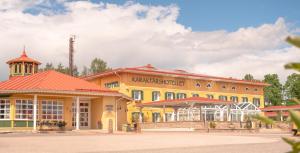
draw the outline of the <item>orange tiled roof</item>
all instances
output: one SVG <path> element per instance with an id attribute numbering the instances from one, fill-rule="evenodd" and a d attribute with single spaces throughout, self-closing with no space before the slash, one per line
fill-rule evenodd
<path id="1" fill-rule="evenodd" d="M 289 106 L 271 106 L 263 108 L 262 111 L 270 111 L 283 110 L 287 110 L 300 109 L 300 105 L 291 105 Z"/>
<path id="2" fill-rule="evenodd" d="M 14 77 L 6 81 L 0 82 L 0 91 L 31 91 L 29 90 L 36 91 L 43 91 L 41 90 L 50 91 L 66 91 L 87 92 L 102 92 L 117 93 L 119 92 L 107 89 L 102 89 L 98 86 L 97 85 L 75 77 L 69 76 L 53 70 L 49 70 L 49 71 L 40 72 L 32 75 L 20 77 Z"/>
<path id="3" fill-rule="evenodd" d="M 165 100 L 148 102 L 140 104 L 137 104 L 137 106 L 143 106 L 141 107 L 150 106 L 148 107 L 155 106 L 164 106 L 162 105 L 170 106 L 174 106 L 189 103 L 207 104 L 231 104 L 234 102 L 221 100 L 216 99 L 212 99 L 201 97 L 192 97 L 188 98 L 181 99 Z"/>
<path id="4" fill-rule="evenodd" d="M 278 116 L 278 112 L 264 112 L 264 115 L 270 117 L 274 117 Z M 289 116 L 289 112 L 282 112 L 281 114 L 284 116 Z"/>
<path id="5" fill-rule="evenodd" d="M 8 64 L 14 63 L 17 62 L 32 62 L 38 64 L 42 64 L 40 62 L 31 58 L 30 58 L 27 56 L 25 51 L 23 51 L 23 54 L 18 58 L 13 59 L 6 62 Z"/>
<path id="6" fill-rule="evenodd" d="M 158 69 L 149 64 L 145 66 L 126 68 L 120 68 L 96 74 L 83 77 L 81 78 L 88 80 L 109 75 L 116 73 L 125 72 L 137 73 L 142 74 L 147 74 L 166 75 L 172 75 L 178 77 L 192 77 L 201 79 L 205 79 L 219 81 L 231 82 L 247 84 L 259 85 L 264 86 L 268 86 L 269 84 L 263 82 L 257 81 L 250 81 L 232 78 L 221 77 L 205 75 L 203 74 L 190 73 L 183 70 L 168 70 Z"/>

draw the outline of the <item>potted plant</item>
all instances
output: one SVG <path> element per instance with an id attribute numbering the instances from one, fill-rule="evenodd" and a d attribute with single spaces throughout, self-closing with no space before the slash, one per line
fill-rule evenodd
<path id="1" fill-rule="evenodd" d="M 68 124 L 64 121 L 58 121 L 56 124 L 56 126 L 60 129 L 58 130 L 64 131 L 65 130 L 65 126 Z"/>

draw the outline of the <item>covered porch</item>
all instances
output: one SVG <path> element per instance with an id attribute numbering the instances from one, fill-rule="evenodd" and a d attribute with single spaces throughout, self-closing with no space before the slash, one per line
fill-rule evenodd
<path id="1" fill-rule="evenodd" d="M 200 97 L 193 97 L 189 98 L 172 100 L 165 100 L 138 104 L 136 105 L 140 108 L 140 112 L 142 112 L 143 108 L 149 107 L 154 108 L 163 108 L 162 120 L 156 122 L 169 122 L 204 121 L 204 122 L 209 121 L 222 121 L 239 122 L 243 122 L 247 115 L 252 115 L 260 113 L 260 109 L 251 103 L 241 102 L 243 103 L 236 103 L 229 101 L 224 101 L 215 99 L 211 99 Z M 172 113 L 166 113 L 166 108 L 170 108 L 174 110 Z M 140 114 L 140 120 L 142 117 Z M 142 122 L 142 120 L 139 121 Z"/>

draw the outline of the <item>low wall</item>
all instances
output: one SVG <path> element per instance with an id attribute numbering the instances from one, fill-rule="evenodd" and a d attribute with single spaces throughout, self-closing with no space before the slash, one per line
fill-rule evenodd
<path id="1" fill-rule="evenodd" d="M 178 122 L 167 122 L 149 123 L 142 123 L 141 126 L 142 129 L 154 129 L 173 128 L 192 128 L 196 130 L 207 129 L 247 129 L 246 124 L 246 122 L 215 122 L 209 123 L 211 122 L 195 121 L 182 121 Z M 252 128 L 253 130 L 256 126 L 256 124 L 254 123 L 252 123 Z M 216 127 L 213 127 L 214 126 Z"/>
<path id="2" fill-rule="evenodd" d="M 184 121 L 180 122 L 165 122 L 149 123 L 142 123 L 141 126 L 142 129 L 151 129 L 168 128 L 191 128 L 200 129 L 205 128 L 205 126 L 204 122 L 197 121 L 191 122 L 193 121 Z"/>

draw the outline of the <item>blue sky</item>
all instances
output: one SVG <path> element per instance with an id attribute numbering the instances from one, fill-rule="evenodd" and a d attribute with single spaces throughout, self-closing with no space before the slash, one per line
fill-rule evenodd
<path id="1" fill-rule="evenodd" d="M 258 26 L 262 24 L 269 23 L 273 23 L 280 17 L 282 17 L 291 24 L 291 26 L 300 27 L 300 0 L 251 0 L 247 1 L 237 0 L 172 0 L 136 0 L 132 2 L 148 5 L 160 5 L 167 6 L 173 4 L 177 5 L 180 9 L 180 14 L 178 18 L 178 22 L 188 27 L 190 27 L 195 31 L 207 31 L 224 29 L 228 31 L 232 31 L 236 30 L 241 27 Z M 121 5 L 128 1 L 122 0 L 92 0 L 93 3 L 105 2 L 110 3 L 120 4 Z M 63 7 L 51 0 L 53 4 L 51 9 L 53 10 L 60 11 Z M 30 12 L 35 12 L 33 8 L 32 10 L 26 10 Z"/>
<path id="2" fill-rule="evenodd" d="M 166 5 L 175 4 L 179 6 L 180 10 L 180 15 L 178 19 L 178 22 L 190 27 L 194 30 L 199 31 L 215 30 L 224 29 L 231 31 L 236 30 L 241 27 L 256 26 L 266 23 L 272 23 L 276 21 L 279 17 L 283 17 L 289 22 L 298 26 L 300 25 L 300 0 L 250 0 L 246 1 L 240 0 L 137 0 L 136 2 L 143 4 L 158 5 Z M 121 4 L 127 1 L 122 0 L 109 0 L 101 2 L 109 2 Z M 94 2 L 99 2 L 98 0 L 94 0 Z"/>
<path id="3" fill-rule="evenodd" d="M 145 0 L 128 2 L 119 0 L 100 1 L 36 0 L 32 1 L 22 0 L 0 0 L 0 55 L 0 60 L 3 61 L 20 56 L 23 47 L 25 44 L 29 56 L 40 61 L 44 64 L 50 62 L 57 66 L 60 62 L 64 65 L 68 65 L 68 39 L 70 35 L 76 34 L 75 49 L 75 62 L 80 71 L 85 66 L 89 66 L 94 57 L 103 59 L 111 68 L 126 67 L 132 67 L 150 64 L 162 69 L 181 69 L 196 73 L 229 77 L 240 78 L 249 73 L 258 79 L 263 79 L 264 75 L 270 73 L 278 73 L 282 81 L 292 72 L 284 69 L 284 64 L 300 60 L 300 50 L 288 44 L 285 40 L 287 36 L 300 34 L 300 0 L 253 0 L 249 1 L 235 0 L 211 0 L 207 1 L 193 0 Z M 2 62 L 0 69 L 8 72 L 8 66 Z M 7 78 L 8 73 L 0 73 L 0 80 Z M 118 5 L 103 5 L 102 3 L 109 3 Z M 142 18 L 139 12 L 146 13 Z"/>

